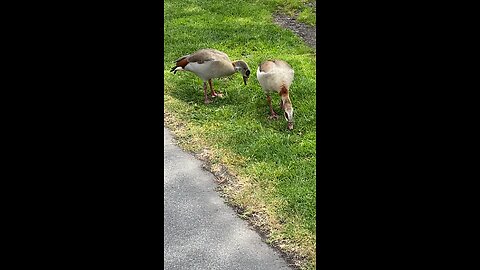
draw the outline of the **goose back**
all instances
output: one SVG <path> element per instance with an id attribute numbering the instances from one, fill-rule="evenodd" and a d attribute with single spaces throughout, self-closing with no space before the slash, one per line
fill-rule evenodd
<path id="1" fill-rule="evenodd" d="M 183 70 L 193 72 L 203 80 L 206 81 L 210 79 L 232 75 L 235 71 L 235 69 L 227 54 L 217 50 L 213 49 L 202 49 L 189 55 L 183 56 L 176 60 L 176 67 L 181 67 Z"/>
<path id="2" fill-rule="evenodd" d="M 284 61 L 280 60 L 268 60 L 259 65 L 257 72 L 257 78 L 260 84 L 265 91 L 275 91 L 280 92 L 283 85 L 288 89 L 292 83 L 294 76 L 294 71 L 289 64 Z"/>

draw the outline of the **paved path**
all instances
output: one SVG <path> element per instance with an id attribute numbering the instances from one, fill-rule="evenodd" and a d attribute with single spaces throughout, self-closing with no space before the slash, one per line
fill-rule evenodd
<path id="1" fill-rule="evenodd" d="M 213 182 L 214 176 L 200 167 L 202 163 L 173 144 L 170 132 L 164 127 L 164 241 L 164 270 L 178 269 L 193 270 L 235 270 L 291 270 L 286 263 L 276 252 L 263 242 L 258 234 L 247 227 L 246 221 L 239 219 L 231 208 L 224 204 L 223 200 L 214 189 L 216 184 Z"/>

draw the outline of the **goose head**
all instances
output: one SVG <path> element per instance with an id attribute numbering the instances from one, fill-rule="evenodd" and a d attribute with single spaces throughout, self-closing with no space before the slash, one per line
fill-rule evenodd
<path id="1" fill-rule="evenodd" d="M 289 102 L 282 102 L 282 107 L 284 111 L 284 115 L 285 119 L 287 122 L 287 128 L 290 130 L 294 129 L 293 128 L 294 121 L 293 112 L 293 108 L 291 103 Z"/>
<path id="2" fill-rule="evenodd" d="M 236 71 L 240 72 L 243 78 L 244 84 L 246 85 L 250 74 L 250 70 L 247 64 L 247 63 L 242 60 L 238 60 L 240 61 L 235 61 L 233 64 L 235 68 L 235 72 Z"/>

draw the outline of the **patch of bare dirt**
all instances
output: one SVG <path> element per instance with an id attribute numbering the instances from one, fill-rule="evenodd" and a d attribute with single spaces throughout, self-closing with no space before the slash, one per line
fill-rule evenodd
<path id="1" fill-rule="evenodd" d="M 281 27 L 289 29 L 297 35 L 301 37 L 308 45 L 316 50 L 316 28 L 312 26 L 299 22 L 294 18 L 284 14 L 277 13 L 273 15 L 274 21 L 276 24 L 281 26 Z"/>

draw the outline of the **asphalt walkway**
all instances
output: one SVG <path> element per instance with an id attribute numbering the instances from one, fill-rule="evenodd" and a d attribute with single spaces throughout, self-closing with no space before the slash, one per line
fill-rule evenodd
<path id="1" fill-rule="evenodd" d="M 259 235 L 248 227 L 246 222 L 238 217 L 233 210 L 225 204 L 223 200 L 215 190 L 214 175 L 202 169 L 201 162 L 182 150 L 173 143 L 170 131 L 164 127 L 164 250 L 164 270 L 178 269 L 213 270 L 220 269 L 237 270 L 291 270 L 279 254 L 262 241 Z"/>

